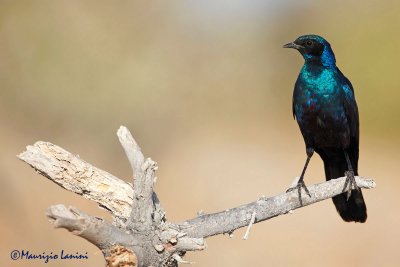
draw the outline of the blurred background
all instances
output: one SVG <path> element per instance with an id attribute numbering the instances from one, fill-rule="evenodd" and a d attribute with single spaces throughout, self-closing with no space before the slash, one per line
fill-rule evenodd
<path id="1" fill-rule="evenodd" d="M 0 263 L 5 266 L 44 266 L 43 261 L 12 261 L 9 253 L 14 249 L 27 250 L 36 254 L 61 251 L 88 253 L 89 259 L 85 261 L 52 261 L 45 266 L 101 266 L 105 264 L 101 253 L 90 243 L 63 230 L 53 228 L 44 216 L 47 206 L 60 203 L 76 206 L 93 215 L 110 218 L 107 213 L 97 208 L 95 204 L 63 189 L 36 173 L 15 157 L 29 145 L 39 140 L 53 142 L 98 167 L 130 182 L 131 171 L 115 134 L 120 124 L 129 127 L 145 154 L 159 163 L 157 191 L 170 220 L 175 222 L 194 217 L 198 211 L 215 212 L 256 200 L 261 195 L 271 196 L 283 192 L 302 169 L 306 157 L 304 144 L 291 110 L 293 86 L 304 59 L 294 50 L 282 49 L 282 45 L 303 34 L 314 33 L 328 38 L 336 54 L 338 66 L 353 81 L 361 117 L 360 175 L 376 179 L 378 187 L 364 192 L 369 214 L 366 224 L 345 223 L 341 220 L 330 200 L 297 210 L 291 215 L 281 216 L 254 226 L 247 241 L 242 240 L 244 230 L 235 231 L 233 238 L 218 236 L 207 239 L 208 248 L 204 252 L 189 253 L 186 258 L 200 266 L 398 266 L 398 249 L 400 244 L 399 181 L 396 173 L 399 162 L 400 106 L 399 46 L 400 1 L 285 1 L 260 0 L 142 1 L 0 1 L 0 6 L 0 213 Z M 306 184 L 323 182 L 324 176 L 321 159 L 315 155 L 306 176 Z"/>

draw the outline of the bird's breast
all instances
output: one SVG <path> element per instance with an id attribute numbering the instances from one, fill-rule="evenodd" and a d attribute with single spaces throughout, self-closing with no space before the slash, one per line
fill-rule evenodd
<path id="1" fill-rule="evenodd" d="M 297 108 L 300 116 L 303 113 L 317 114 L 321 113 L 326 115 L 335 113 L 340 106 L 340 95 L 339 86 L 336 77 L 336 71 L 329 69 L 321 68 L 323 69 L 314 69 L 307 67 L 303 67 L 295 86 L 294 99 L 295 109 Z"/>
<path id="2" fill-rule="evenodd" d="M 343 120 L 345 116 L 344 108 L 341 102 L 340 95 L 333 93 L 328 93 L 314 90 L 312 89 L 307 89 L 302 92 L 295 97 L 295 101 L 294 106 L 296 116 L 299 122 L 304 121 L 310 123 L 314 123 L 320 126 L 324 126 L 324 121 L 328 120 L 337 121 Z"/>
<path id="3" fill-rule="evenodd" d="M 343 135 L 348 135 L 347 119 L 345 113 L 343 102 L 340 91 L 340 85 L 335 77 L 335 72 L 328 69 L 315 72 L 302 71 L 296 83 L 293 99 L 293 104 L 294 112 L 302 133 L 308 135 L 313 141 L 315 145 L 321 144 L 329 146 L 334 146 L 343 142 Z"/>

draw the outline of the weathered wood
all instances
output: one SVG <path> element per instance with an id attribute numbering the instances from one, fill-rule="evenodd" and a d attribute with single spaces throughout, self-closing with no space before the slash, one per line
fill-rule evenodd
<path id="1" fill-rule="evenodd" d="M 27 146 L 26 150 L 17 157 L 27 163 L 39 173 L 65 189 L 97 202 L 101 208 L 111 213 L 115 219 L 117 225 L 124 225 L 130 216 L 133 199 L 133 185 L 118 178 L 107 172 L 97 168 L 86 162 L 78 156 L 74 155 L 60 147 L 48 142 L 39 141 L 33 145 Z"/>
<path id="2" fill-rule="evenodd" d="M 153 189 L 156 179 L 155 172 L 158 168 L 156 162 L 149 158 L 145 158 L 140 148 L 127 128 L 122 126 L 118 129 L 117 133 L 120 142 L 130 163 L 133 173 L 134 184 L 133 195 L 133 199 L 130 216 L 127 225 L 128 228 L 136 231 L 142 231 L 149 230 L 154 223 L 159 225 L 165 214 Z M 154 201 L 155 199 L 158 203 L 156 207 Z M 157 220 L 153 223 L 153 219 Z"/>
<path id="3" fill-rule="evenodd" d="M 182 231 L 186 232 L 189 236 L 206 238 L 210 236 L 232 232 L 237 229 L 248 226 L 254 213 L 256 214 L 254 223 L 258 223 L 262 221 L 267 220 L 280 215 L 286 214 L 296 209 L 325 200 L 342 193 L 346 177 L 335 179 L 318 184 L 307 186 L 310 192 L 311 198 L 306 194 L 302 194 L 302 198 L 303 206 L 300 205 L 297 190 L 271 197 L 260 197 L 257 201 L 234 208 L 211 214 L 203 214 L 193 219 L 185 221 L 179 225 Z M 356 177 L 357 185 L 361 188 L 367 189 L 374 188 L 376 185 L 373 180 Z"/>
<path id="4" fill-rule="evenodd" d="M 202 214 L 197 217 L 178 224 L 171 223 L 166 220 L 164 211 L 154 191 L 156 163 L 149 158 L 146 159 L 127 128 L 122 126 L 118 131 L 118 136 L 133 170 L 134 186 L 104 171 L 93 166 L 76 156 L 57 146 L 47 142 L 37 142 L 22 153 L 18 157 L 32 167 L 39 173 L 67 190 L 74 192 L 98 203 L 100 207 L 111 213 L 113 217 L 113 225 L 102 219 L 88 215 L 75 208 L 59 205 L 50 207 L 47 214 L 51 222 L 58 228 L 64 228 L 86 239 L 94 244 L 104 252 L 108 265 L 117 259 L 133 261 L 130 266 L 175 266 L 179 263 L 187 263 L 182 258 L 185 252 L 201 250 L 205 248 L 204 238 L 219 234 L 230 233 L 242 227 L 249 227 L 245 235 L 246 239 L 252 225 L 289 212 L 296 209 L 327 199 L 342 193 L 346 177 L 335 179 L 308 187 L 311 194 L 311 198 L 304 194 L 301 205 L 296 190 L 271 197 L 262 197 L 254 202 L 211 214 Z M 375 188 L 375 181 L 356 176 L 357 185 L 361 188 Z"/>

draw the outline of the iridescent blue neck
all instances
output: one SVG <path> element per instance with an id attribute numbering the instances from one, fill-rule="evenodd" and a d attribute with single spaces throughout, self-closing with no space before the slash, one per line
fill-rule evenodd
<path id="1" fill-rule="evenodd" d="M 308 63 L 317 63 L 321 64 L 326 67 L 331 67 L 336 66 L 336 61 L 335 56 L 330 46 L 331 45 L 325 45 L 324 48 L 323 53 L 319 56 L 317 56 L 309 54 L 304 54 L 303 56 L 307 64 Z"/>

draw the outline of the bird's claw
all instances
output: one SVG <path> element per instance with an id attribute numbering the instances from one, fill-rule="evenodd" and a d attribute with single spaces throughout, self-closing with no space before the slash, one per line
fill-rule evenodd
<path id="1" fill-rule="evenodd" d="M 355 190 L 360 191 L 360 189 L 357 184 L 354 176 L 354 172 L 352 171 L 346 171 L 345 173 L 346 179 L 343 190 L 343 192 L 347 192 L 347 197 L 346 195 L 347 200 L 350 198 L 352 190 Z"/>
<path id="2" fill-rule="evenodd" d="M 299 201 L 301 206 L 303 206 L 302 198 L 302 194 L 301 189 L 303 188 L 307 195 L 311 198 L 311 195 L 309 191 L 304 182 L 305 181 L 299 180 L 301 181 L 298 181 L 297 185 L 286 190 L 287 193 L 292 191 L 296 189 L 297 189 L 298 193 L 298 195 Z"/>

